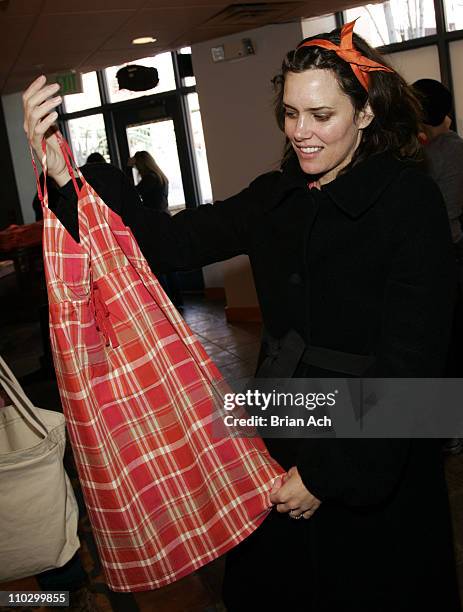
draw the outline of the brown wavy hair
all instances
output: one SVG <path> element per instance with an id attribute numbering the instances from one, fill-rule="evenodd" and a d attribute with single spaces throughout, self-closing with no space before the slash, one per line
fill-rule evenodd
<path id="1" fill-rule="evenodd" d="M 298 73 L 313 69 L 323 69 L 332 71 L 341 89 L 350 99 L 356 113 L 360 112 L 368 101 L 374 114 L 374 118 L 368 127 L 364 129 L 361 141 L 349 165 L 342 170 L 344 171 L 374 154 L 389 151 L 399 158 L 421 160 L 421 147 L 418 136 L 422 119 L 422 110 L 419 101 L 411 88 L 397 72 L 374 71 L 369 73 L 369 88 L 368 93 L 357 79 L 349 63 L 340 58 L 335 52 L 319 47 L 311 46 L 297 48 L 289 52 L 283 60 L 281 72 L 273 80 L 276 93 L 275 102 L 275 114 L 278 125 L 283 132 L 285 113 L 283 101 L 285 77 L 289 72 Z M 383 56 L 369 45 L 364 39 L 353 33 L 353 45 L 362 55 L 390 68 L 390 66 Z M 302 42 L 321 38 L 340 45 L 340 28 L 330 32 L 307 38 Z M 288 139 L 284 148 L 283 163 L 295 154 Z"/>
<path id="2" fill-rule="evenodd" d="M 157 163 L 152 155 L 148 151 L 142 150 L 136 152 L 133 157 L 134 163 L 139 173 L 142 178 L 150 174 L 155 174 L 163 188 L 167 188 L 169 183 L 166 176 Z"/>

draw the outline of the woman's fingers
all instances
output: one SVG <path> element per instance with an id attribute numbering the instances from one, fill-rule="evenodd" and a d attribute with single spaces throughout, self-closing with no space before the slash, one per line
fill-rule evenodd
<path id="1" fill-rule="evenodd" d="M 46 77 L 43 75 L 41 75 L 35 79 L 23 93 L 22 97 L 23 99 L 23 104 L 25 108 L 30 97 L 40 90 L 46 82 Z"/>
<path id="2" fill-rule="evenodd" d="M 307 519 L 311 518 L 319 506 L 315 505 L 313 506 L 305 509 L 299 508 L 301 507 L 291 509 L 289 510 L 289 514 L 291 518 L 297 519 L 303 517 L 301 518 Z"/>
<path id="3" fill-rule="evenodd" d="M 55 108 L 61 103 L 61 98 L 59 97 L 49 99 L 38 106 L 31 106 L 29 111 L 26 114 L 26 132 L 30 140 L 33 140 L 37 134 L 42 135 L 46 132 L 37 128 L 41 126 L 41 121 L 49 121 L 50 113 L 53 113 Z M 55 111 L 54 118 L 55 120 L 57 118 L 57 114 Z"/>
<path id="4" fill-rule="evenodd" d="M 270 492 L 270 495 L 276 494 L 283 484 L 283 480 L 282 476 L 278 476 L 274 481 L 272 485 L 272 488 Z"/>
<path id="5" fill-rule="evenodd" d="M 47 85 L 45 76 L 41 76 L 36 79 L 26 90 L 23 94 L 24 118 L 24 129 L 28 139 L 40 159 L 42 155 L 42 144 L 45 138 L 47 147 L 48 173 L 61 186 L 67 183 L 70 178 L 59 143 L 54 133 L 53 125 L 59 116 L 55 109 L 62 103 L 62 97 L 58 95 L 59 85 L 55 83 Z"/>
<path id="6" fill-rule="evenodd" d="M 316 511 L 320 506 L 322 502 L 316 501 L 312 506 L 303 512 L 303 518 L 307 519 L 311 518 Z"/>
<path id="7" fill-rule="evenodd" d="M 29 124 L 28 134 L 32 139 L 37 133 L 42 135 L 46 132 L 43 128 L 44 123 L 50 124 L 50 118 L 53 116 L 52 122 L 58 118 L 58 113 L 53 110 L 59 103 L 51 102 L 51 101 L 40 106 L 31 113 Z"/>
<path id="8" fill-rule="evenodd" d="M 60 96 L 49 97 L 57 93 L 60 85 L 56 84 L 46 85 L 46 81 L 45 77 L 38 77 L 23 94 L 24 116 L 24 128 L 30 141 L 34 141 L 37 134 L 37 128 L 40 124 L 40 128 L 37 135 L 42 136 L 46 131 L 41 124 L 42 121 L 46 121 L 48 128 L 51 124 L 48 115 L 61 103 L 62 99 Z M 56 119 L 57 115 L 55 115 L 51 122 Z"/>
<path id="9" fill-rule="evenodd" d="M 289 513 L 294 518 L 298 518 L 301 514 L 305 519 L 311 518 L 316 510 L 320 507 L 321 503 L 315 497 L 312 502 L 308 503 L 304 503 L 300 504 L 297 499 L 292 499 L 288 500 L 283 503 L 280 503 L 275 506 L 279 513 Z"/>
<path id="10" fill-rule="evenodd" d="M 56 83 L 46 85 L 46 77 L 40 77 L 35 80 L 23 94 L 23 104 L 25 109 L 27 110 L 41 104 L 45 100 L 59 91 L 60 86 Z"/>
<path id="11" fill-rule="evenodd" d="M 312 516 L 315 511 L 315 510 L 311 508 L 311 509 L 306 510 L 302 515 L 304 519 L 308 519 L 312 517 Z"/>
<path id="12" fill-rule="evenodd" d="M 296 510 L 300 510 L 302 512 L 310 506 L 312 505 L 306 501 L 302 501 L 297 498 L 288 498 L 290 499 L 280 500 L 281 501 L 275 505 L 277 511 L 282 513 Z"/>
<path id="13" fill-rule="evenodd" d="M 43 137 L 50 127 L 51 127 L 58 117 L 58 112 L 53 112 L 45 117 L 35 128 L 35 134 Z"/>

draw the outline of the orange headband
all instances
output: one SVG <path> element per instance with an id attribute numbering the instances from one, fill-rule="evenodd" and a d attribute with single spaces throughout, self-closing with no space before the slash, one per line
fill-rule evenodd
<path id="1" fill-rule="evenodd" d="M 394 72 L 392 69 L 365 57 L 353 46 L 352 38 L 355 20 L 344 25 L 341 30 L 340 44 L 339 46 L 330 41 L 323 39 L 314 39 L 300 44 L 297 49 L 308 46 L 316 46 L 335 51 L 338 56 L 351 65 L 352 70 L 363 87 L 368 91 L 369 85 L 369 71 L 376 71 Z"/>

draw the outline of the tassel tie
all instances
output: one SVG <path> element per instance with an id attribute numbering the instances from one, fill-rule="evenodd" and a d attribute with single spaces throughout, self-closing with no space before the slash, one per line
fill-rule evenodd
<path id="1" fill-rule="evenodd" d="M 119 347 L 119 343 L 110 319 L 110 313 L 106 304 L 101 295 L 100 287 L 97 284 L 92 282 L 92 307 L 97 329 L 102 335 L 105 341 L 105 346 L 111 346 L 113 348 Z"/>

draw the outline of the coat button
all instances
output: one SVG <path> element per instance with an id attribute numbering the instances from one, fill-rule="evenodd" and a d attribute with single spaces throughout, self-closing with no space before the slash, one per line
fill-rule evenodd
<path id="1" fill-rule="evenodd" d="M 301 285 L 302 283 L 302 279 L 299 273 L 295 272 L 290 275 L 288 280 L 289 284 L 294 285 Z"/>

